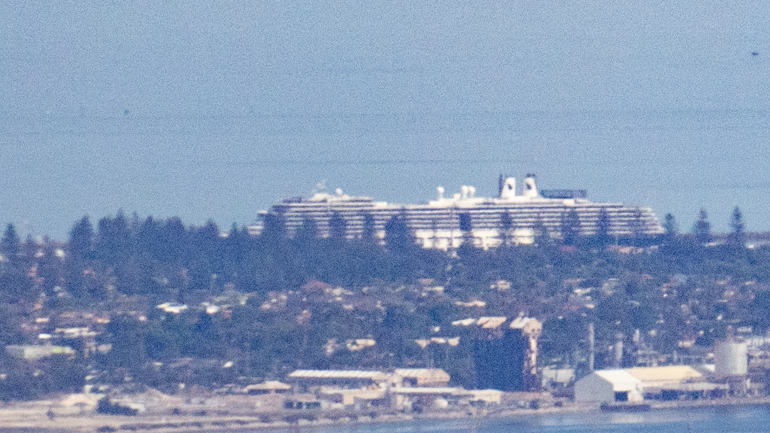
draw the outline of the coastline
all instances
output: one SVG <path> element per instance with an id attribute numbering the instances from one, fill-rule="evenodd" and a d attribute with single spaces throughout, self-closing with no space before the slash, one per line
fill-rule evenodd
<path id="1" fill-rule="evenodd" d="M 402 414 L 384 413 L 372 418 L 363 411 L 357 417 L 353 411 L 339 412 L 328 411 L 312 413 L 317 420 L 296 419 L 296 422 L 278 421 L 264 422 L 266 414 L 256 412 L 251 415 L 142 415 L 134 416 L 104 415 L 72 408 L 55 407 L 53 418 L 49 418 L 48 411 L 54 407 L 54 401 L 42 401 L 7 404 L 0 408 L 0 432 L 44 431 L 49 433 L 60 432 L 74 433 L 122 431 L 169 433 L 187 433 L 204 431 L 229 432 L 275 431 L 280 430 L 310 429 L 339 426 L 379 424 L 393 424 L 434 420 L 468 420 L 505 419 L 549 415 L 561 415 L 600 412 L 599 405 L 578 405 L 570 402 L 561 407 L 549 407 L 537 409 L 514 409 L 506 407 L 484 409 L 471 407 L 467 410 L 437 411 L 421 414 Z M 713 400 L 673 401 L 649 401 L 651 411 L 677 409 L 717 407 L 733 407 L 770 405 L 770 397 L 756 398 L 729 398 Z M 292 416 L 291 412 L 272 413 L 273 416 Z"/>

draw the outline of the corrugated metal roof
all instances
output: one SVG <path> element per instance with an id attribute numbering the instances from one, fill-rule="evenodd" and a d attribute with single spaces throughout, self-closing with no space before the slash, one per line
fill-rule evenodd
<path id="1" fill-rule="evenodd" d="M 613 370 L 600 370 L 594 371 L 594 374 L 610 382 L 615 392 L 620 392 L 637 390 L 642 384 L 640 380 L 624 370 L 618 369 Z"/>
<path id="2" fill-rule="evenodd" d="M 322 389 L 319 393 L 326 395 L 333 395 L 352 396 L 366 400 L 378 399 L 384 397 L 386 390 L 384 389 L 376 389 L 372 390 L 364 389 L 350 389 L 346 390 L 334 389 Z"/>
<path id="3" fill-rule="evenodd" d="M 657 382 L 679 382 L 702 378 L 702 374 L 690 366 L 677 365 L 679 366 L 645 367 L 638 367 L 626 369 L 628 373 L 647 384 L 648 382 L 652 383 Z"/>
<path id="4" fill-rule="evenodd" d="M 287 390 L 291 389 L 291 386 L 278 381 L 266 381 L 262 383 L 250 385 L 245 387 L 243 391 L 258 390 Z"/>
<path id="5" fill-rule="evenodd" d="M 671 386 L 666 386 L 665 389 L 671 389 L 680 391 L 691 392 L 703 391 L 722 390 L 729 390 L 729 384 L 719 384 L 703 382 L 698 382 L 696 383 L 681 383 L 675 384 Z"/>
<path id="6" fill-rule="evenodd" d="M 416 339 L 415 342 L 417 344 L 423 349 L 428 346 L 431 342 L 431 340 L 427 339 Z"/>
<path id="7" fill-rule="evenodd" d="M 403 378 L 412 378 L 424 381 L 435 382 L 448 382 L 450 378 L 449 374 L 442 369 L 421 369 L 396 369 L 394 373 Z"/>
<path id="8" fill-rule="evenodd" d="M 530 319 L 531 318 L 525 317 L 517 317 L 517 318 L 510 322 L 510 328 L 515 329 L 523 329 L 524 327 Z"/>
<path id="9" fill-rule="evenodd" d="M 400 388 L 391 388 L 390 392 L 396 394 L 454 394 L 465 390 L 461 388 L 445 387 L 402 387 Z"/>
<path id="10" fill-rule="evenodd" d="M 457 320 L 452 322 L 453 327 L 454 326 L 469 326 L 475 324 L 477 320 L 472 318 L 465 318 L 467 319 Z"/>
<path id="11" fill-rule="evenodd" d="M 534 318 L 521 316 L 511 321 L 510 328 L 513 329 L 520 329 L 525 332 L 534 332 L 539 333 L 542 328 L 542 323 Z"/>
<path id="12" fill-rule="evenodd" d="M 510 327 L 510 328 L 515 329 L 524 329 L 525 326 L 533 319 L 529 317 L 525 317 L 521 316 L 523 317 L 518 317 L 511 322 Z"/>
<path id="13" fill-rule="evenodd" d="M 468 318 L 466 319 L 453 321 L 451 325 L 458 326 L 469 326 L 474 324 L 486 329 L 497 329 L 509 319 L 507 317 L 497 316 L 491 317 L 481 317 L 477 319 Z M 536 319 L 529 317 L 518 317 L 510 322 L 510 328 L 515 329 L 524 329 L 528 326 L 539 329 L 543 326 Z"/>
<path id="14" fill-rule="evenodd" d="M 288 375 L 291 378 L 304 378 L 327 379 L 359 379 L 384 380 L 388 378 L 388 374 L 378 371 L 341 370 L 297 370 Z"/>
<path id="15" fill-rule="evenodd" d="M 480 317 L 477 322 L 477 325 L 483 328 L 488 329 L 495 329 L 501 326 L 507 319 L 507 317 Z"/>

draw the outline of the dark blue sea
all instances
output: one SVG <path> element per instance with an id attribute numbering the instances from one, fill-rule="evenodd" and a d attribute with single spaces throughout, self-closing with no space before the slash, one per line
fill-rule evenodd
<path id="1" fill-rule="evenodd" d="M 639 432 L 643 433 L 728 432 L 742 433 L 755 432 L 770 432 L 770 406 L 754 406 L 752 407 L 720 407 L 656 410 L 640 413 L 589 413 L 569 414 L 523 415 L 517 418 L 493 419 L 428 420 L 386 424 L 352 424 L 330 427 L 301 427 L 299 431 L 306 431 L 316 433 L 346 433 L 369 432 L 373 433 L 462 432 L 487 433 L 527 432 L 550 433 L 614 432 L 623 433 Z M 296 428 L 285 432 L 297 432 Z"/>

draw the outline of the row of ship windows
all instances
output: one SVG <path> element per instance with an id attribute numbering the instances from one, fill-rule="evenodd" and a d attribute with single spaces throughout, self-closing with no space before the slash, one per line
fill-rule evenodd
<path id="1" fill-rule="evenodd" d="M 435 226 L 442 227 L 458 227 L 460 219 L 459 215 L 447 215 L 437 219 L 435 215 L 421 215 L 417 217 L 413 216 L 408 217 L 406 223 L 413 228 L 423 227 L 428 228 Z M 658 225 L 655 216 L 649 213 L 608 213 L 608 221 L 610 226 L 626 225 L 631 224 Z M 561 226 L 562 214 L 546 214 L 541 213 L 530 215 L 511 215 L 512 226 L 534 226 L 539 219 L 545 226 L 557 225 Z M 327 214 L 322 215 L 296 215 L 284 216 L 284 221 L 287 226 L 300 226 L 307 217 L 314 220 L 319 228 L 328 225 L 331 218 Z M 499 214 L 495 215 L 471 215 L 471 223 L 473 227 L 500 227 L 502 223 L 502 218 Z M 581 226 L 595 226 L 598 222 L 598 215 L 578 213 L 578 219 Z M 363 227 L 364 217 L 359 215 L 349 216 L 341 214 L 346 223 L 347 227 Z M 383 228 L 392 216 L 386 216 L 375 219 L 375 227 Z"/>

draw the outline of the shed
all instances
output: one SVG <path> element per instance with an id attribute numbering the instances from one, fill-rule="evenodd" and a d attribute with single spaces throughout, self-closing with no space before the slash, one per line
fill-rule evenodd
<path id="1" fill-rule="evenodd" d="M 641 381 L 626 371 L 617 369 L 619 370 L 603 370 L 595 371 L 589 375 L 577 381 L 574 387 L 576 402 L 596 402 L 601 403 L 622 402 L 626 401 L 635 402 L 642 401 L 643 397 L 643 385 Z"/>
<path id="2" fill-rule="evenodd" d="M 684 399 L 693 399 L 723 395 L 729 387 L 723 384 L 707 383 L 702 373 L 690 366 L 679 365 L 677 366 L 649 367 L 640 367 L 625 369 L 631 375 L 642 381 L 645 398 L 649 398 L 667 400 Z"/>
<path id="3" fill-rule="evenodd" d="M 266 394 L 279 393 L 284 393 L 291 389 L 290 385 L 277 381 L 266 381 L 262 383 L 246 386 L 243 390 L 244 393 L 252 395 Z"/>
<path id="4" fill-rule="evenodd" d="M 652 388 L 664 388 L 675 387 L 683 383 L 702 381 L 704 376 L 695 369 L 689 366 L 683 365 L 676 365 L 672 366 L 650 367 L 638 367 L 626 369 L 627 372 L 642 382 L 645 389 Z"/>
<path id="5" fill-rule="evenodd" d="M 412 369 L 395 369 L 395 374 L 402 378 L 404 383 L 413 386 L 418 386 L 422 387 L 427 386 L 445 386 L 450 380 L 450 376 L 442 369 L 427 369 L 416 368 Z"/>
<path id="6" fill-rule="evenodd" d="M 336 386 L 342 388 L 365 388 L 370 386 L 383 384 L 388 382 L 391 375 L 383 372 L 377 371 L 347 370 L 297 370 L 288 375 L 288 380 L 298 385 L 300 389 L 306 389 L 310 387 L 325 385 L 326 386 Z"/>

